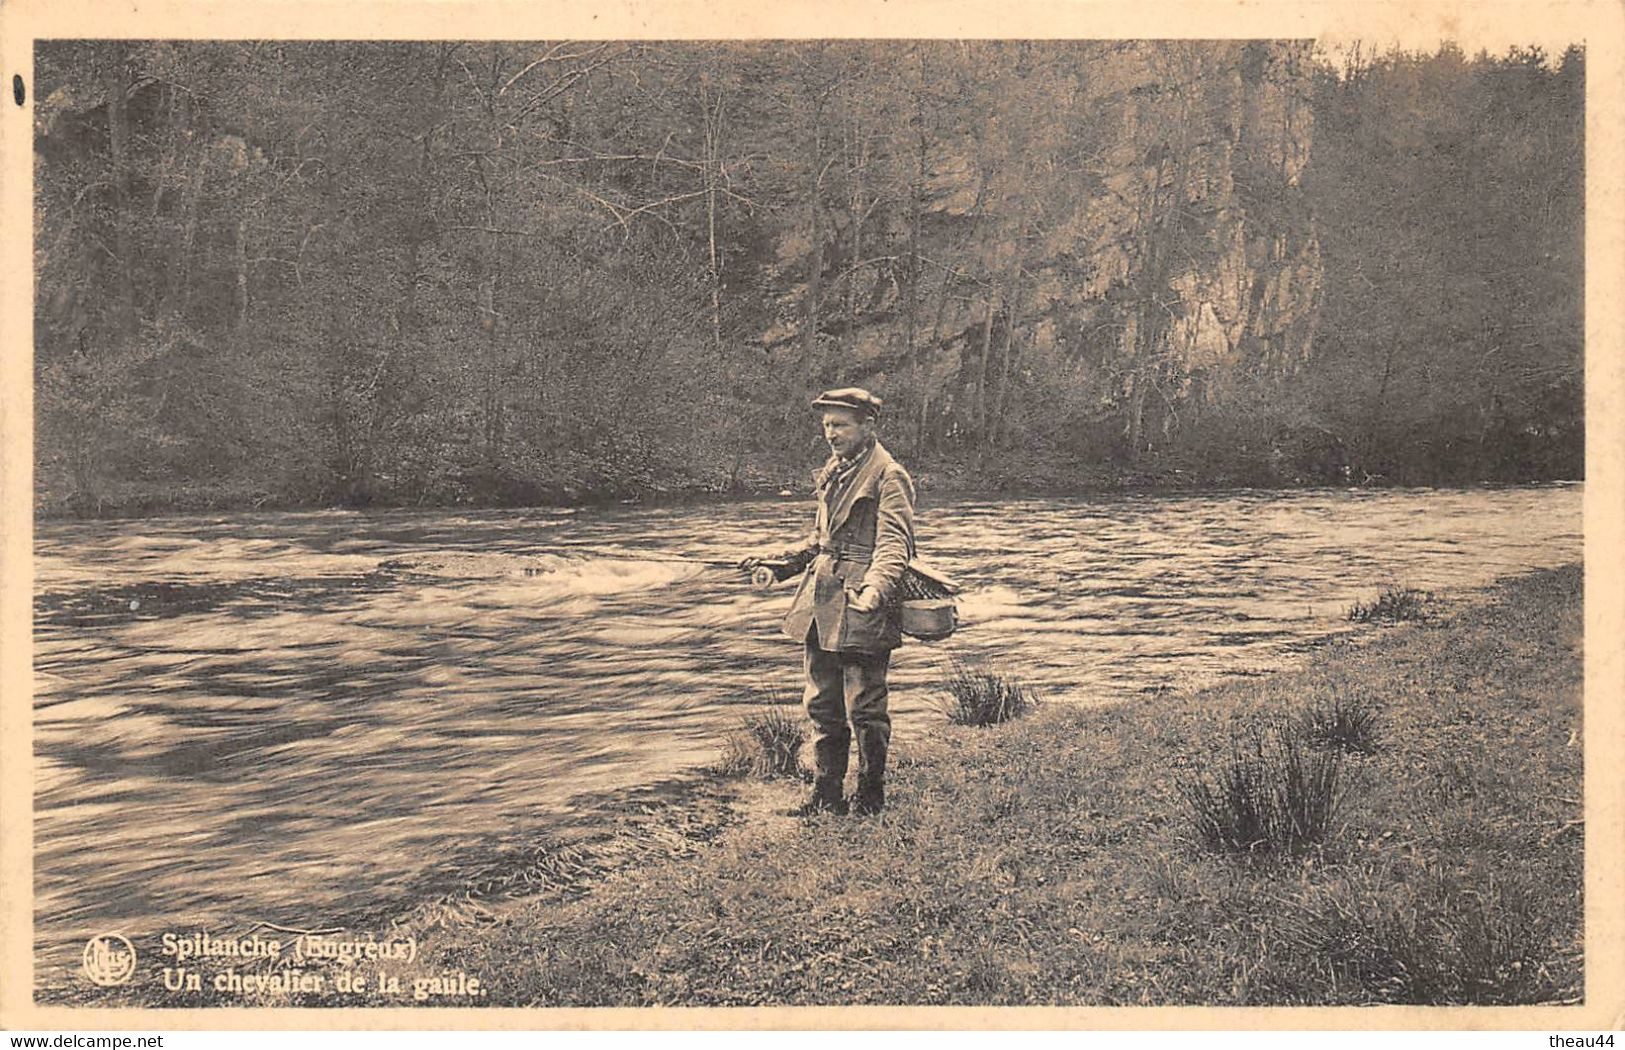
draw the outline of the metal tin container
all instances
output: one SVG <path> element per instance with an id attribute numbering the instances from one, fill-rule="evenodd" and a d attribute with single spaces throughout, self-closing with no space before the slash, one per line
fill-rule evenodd
<path id="1" fill-rule="evenodd" d="M 957 625 L 956 605 L 954 598 L 904 600 L 900 604 L 901 633 L 920 640 L 931 641 L 945 639 L 953 633 Z"/>

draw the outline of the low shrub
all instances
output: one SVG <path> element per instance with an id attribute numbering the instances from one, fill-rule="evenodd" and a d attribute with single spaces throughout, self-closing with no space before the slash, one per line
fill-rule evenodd
<path id="1" fill-rule="evenodd" d="M 948 676 L 943 683 L 943 691 L 938 697 L 937 706 L 951 723 L 961 725 L 984 726 L 1005 722 L 1026 714 L 1040 703 L 1040 697 L 1026 685 L 986 667 L 956 659 L 951 662 Z"/>
<path id="2" fill-rule="evenodd" d="M 1378 737 L 1378 713 L 1374 704 L 1365 696 L 1337 694 L 1314 703 L 1302 716 L 1302 731 L 1311 744 L 1322 749 L 1337 749 L 1349 753 L 1367 755 L 1376 752 Z"/>
<path id="3" fill-rule="evenodd" d="M 1182 778 L 1176 786 L 1187 806 L 1191 825 L 1203 843 L 1219 851 L 1248 853 L 1295 850 L 1326 840 L 1342 798 L 1340 752 L 1315 749 L 1295 723 L 1285 722 L 1270 726 L 1249 726 L 1232 737 L 1229 750 L 1212 777 L 1199 773 Z"/>
<path id="4" fill-rule="evenodd" d="M 785 706 L 771 706 L 760 712 L 746 716 L 724 739 L 721 756 L 715 767 L 718 772 L 730 776 L 752 776 L 766 780 L 782 777 L 800 778 L 806 774 L 799 755 L 806 738 L 806 723 L 799 710 Z"/>
<path id="5" fill-rule="evenodd" d="M 1356 601 L 1347 611 L 1347 619 L 1352 622 L 1365 623 L 1392 623 L 1426 620 L 1425 605 L 1431 594 L 1416 589 L 1390 586 L 1370 602 Z"/>

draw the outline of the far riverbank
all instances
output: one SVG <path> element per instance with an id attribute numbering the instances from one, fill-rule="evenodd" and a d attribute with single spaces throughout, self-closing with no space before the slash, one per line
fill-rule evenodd
<path id="1" fill-rule="evenodd" d="M 468 510 L 588 508 L 622 506 L 681 506 L 708 502 L 765 499 L 810 493 L 809 475 L 818 462 L 810 458 L 803 469 L 785 467 L 753 472 L 734 481 L 679 479 L 632 487 L 483 490 L 410 497 L 384 493 L 362 500 L 318 494 L 284 492 L 254 483 L 156 484 L 136 481 L 108 485 L 94 493 L 36 492 L 34 520 L 107 520 L 237 512 L 351 510 Z M 1059 498 L 1115 494 L 1187 494 L 1238 489 L 1294 491 L 1330 488 L 1387 488 L 1418 484 L 1464 489 L 1500 487 L 1511 484 L 1578 483 L 1580 479 L 1554 478 L 1486 479 L 1398 479 L 1355 470 L 1314 475 L 1283 475 L 1266 471 L 1207 473 L 1174 467 L 1133 469 L 1098 466 L 1039 469 L 1030 464 L 991 470 L 971 470 L 956 465 L 909 464 L 918 489 L 926 498 Z"/>

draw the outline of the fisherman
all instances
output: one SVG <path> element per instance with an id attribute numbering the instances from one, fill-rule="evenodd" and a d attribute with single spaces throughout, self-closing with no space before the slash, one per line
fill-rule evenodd
<path id="1" fill-rule="evenodd" d="M 749 570 L 767 564 L 781 580 L 802 572 L 801 581 L 783 625 L 785 634 L 804 645 L 805 678 L 804 705 L 814 727 L 815 783 L 810 799 L 788 814 L 805 818 L 821 812 L 872 815 L 884 808 L 884 779 L 890 735 L 887 681 L 890 654 L 901 642 L 898 589 L 915 550 L 913 521 L 914 487 L 909 475 L 875 438 L 882 399 L 859 387 L 827 390 L 811 403 L 822 413 L 823 434 L 832 454 L 813 479 L 818 501 L 815 527 L 802 544 L 775 556 L 746 558 L 741 566 Z M 849 801 L 842 794 L 852 738 L 857 738 L 858 787 Z"/>

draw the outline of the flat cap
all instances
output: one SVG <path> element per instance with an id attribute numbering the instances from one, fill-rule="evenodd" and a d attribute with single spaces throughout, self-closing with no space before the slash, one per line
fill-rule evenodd
<path id="1" fill-rule="evenodd" d="M 811 404 L 816 408 L 836 407 L 849 409 L 870 416 L 878 416 L 883 403 L 882 399 L 862 388 L 850 387 L 827 390 L 820 394 Z"/>

